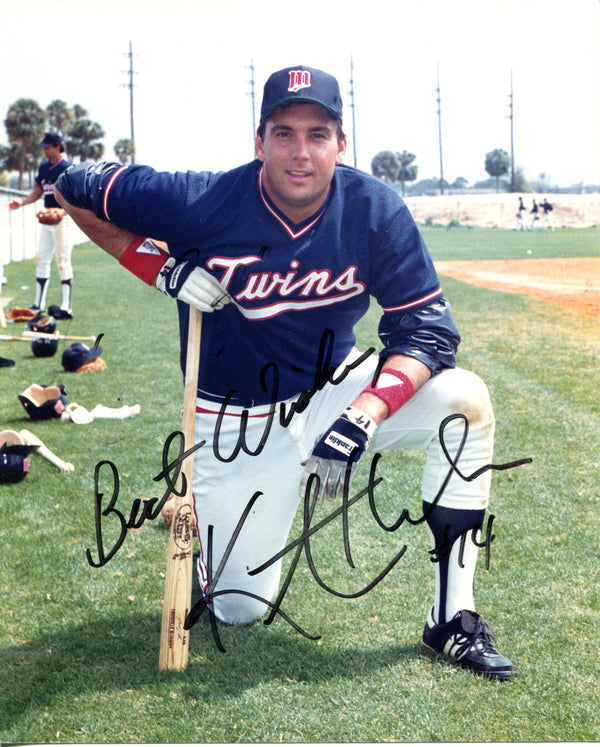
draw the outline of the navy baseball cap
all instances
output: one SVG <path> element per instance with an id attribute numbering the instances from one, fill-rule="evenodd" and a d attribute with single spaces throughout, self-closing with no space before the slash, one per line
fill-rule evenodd
<path id="1" fill-rule="evenodd" d="M 46 132 L 43 139 L 40 144 L 41 147 L 61 145 L 63 144 L 63 138 L 58 133 L 54 132 Z"/>
<path id="2" fill-rule="evenodd" d="M 102 349 L 98 344 L 91 348 L 79 342 L 71 344 L 68 348 L 64 350 L 62 357 L 62 364 L 65 371 L 70 372 L 74 372 L 86 363 L 95 359 L 102 354 Z"/>
<path id="3" fill-rule="evenodd" d="M 272 74 L 265 83 L 260 118 L 261 123 L 278 107 L 294 101 L 318 104 L 322 106 L 336 119 L 341 123 L 343 106 L 338 82 L 333 76 L 320 70 L 300 65 L 283 69 Z"/>

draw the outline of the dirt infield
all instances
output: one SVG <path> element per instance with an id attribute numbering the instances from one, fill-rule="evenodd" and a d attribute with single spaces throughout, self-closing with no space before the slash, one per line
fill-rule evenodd
<path id="1" fill-rule="evenodd" d="M 572 258 L 564 259 L 487 260 L 469 261 L 442 261 L 434 263 L 439 274 L 482 287 L 509 292 L 528 294 L 537 299 L 556 304 L 573 312 L 597 319 L 600 319 L 600 258 Z"/>

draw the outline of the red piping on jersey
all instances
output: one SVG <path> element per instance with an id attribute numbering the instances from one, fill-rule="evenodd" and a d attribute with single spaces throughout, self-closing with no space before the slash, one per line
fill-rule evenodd
<path id="1" fill-rule="evenodd" d="M 283 227 L 292 239 L 296 239 L 302 236 L 313 227 L 323 214 L 325 208 L 324 206 L 314 219 L 307 225 L 295 233 L 292 228 L 277 214 L 269 204 L 265 196 L 262 181 L 262 177 L 263 167 L 261 166 L 259 173 L 259 192 L 264 205 L 267 209 L 277 220 Z"/>
<path id="2" fill-rule="evenodd" d="M 241 417 L 243 416 L 253 418 L 261 418 L 269 416 L 272 413 L 268 412 L 257 414 L 250 414 L 246 409 L 242 413 L 234 413 L 227 411 L 222 415 L 233 417 Z M 204 408 L 200 406 L 196 406 L 196 414 L 204 414 L 217 415 L 221 414 L 221 410 L 212 410 Z"/>
<path id="3" fill-rule="evenodd" d="M 103 200 L 103 211 L 106 217 L 110 222 L 110 219 L 107 208 L 107 205 L 109 193 L 114 182 L 117 177 L 128 166 L 122 166 L 115 172 L 109 181 L 105 191 L 105 194 Z"/>
<path id="4" fill-rule="evenodd" d="M 57 161 L 53 164 L 50 164 L 49 166 L 49 170 L 51 170 L 58 166 L 63 160 L 64 160 L 62 154 Z"/>
<path id="5" fill-rule="evenodd" d="M 411 308 L 422 304 L 442 294 L 442 290 L 440 286 L 436 290 L 412 302 L 405 304 L 397 306 L 389 307 L 383 307 L 383 312 L 392 312 L 399 311 Z"/>

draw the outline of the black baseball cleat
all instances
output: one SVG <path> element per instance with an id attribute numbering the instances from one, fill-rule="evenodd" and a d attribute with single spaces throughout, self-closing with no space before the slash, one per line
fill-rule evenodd
<path id="1" fill-rule="evenodd" d="M 0 358 L 0 367 L 11 367 L 15 365 L 15 364 L 14 360 L 9 359 L 1 357 Z"/>
<path id="2" fill-rule="evenodd" d="M 64 309 L 56 305 L 49 306 L 49 312 L 51 316 L 58 320 L 73 319 L 72 309 Z"/>
<path id="3" fill-rule="evenodd" d="M 477 613 L 469 610 L 460 610 L 449 623 L 436 625 L 430 612 L 423 634 L 423 643 L 424 647 L 457 662 L 461 666 L 477 674 L 500 680 L 506 680 L 516 675 L 517 671 L 512 662 L 498 652 L 492 642 L 494 636 L 489 622 Z"/>

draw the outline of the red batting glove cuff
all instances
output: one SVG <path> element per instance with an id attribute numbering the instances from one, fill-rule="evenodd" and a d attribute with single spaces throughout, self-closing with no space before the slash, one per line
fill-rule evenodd
<path id="1" fill-rule="evenodd" d="M 135 238 L 121 255 L 118 261 L 124 267 L 137 277 L 149 285 L 153 285 L 154 281 L 165 262 L 170 256 L 168 253 L 156 245 L 150 238 Z"/>
<path id="2" fill-rule="evenodd" d="M 375 386 L 369 385 L 362 391 L 373 394 L 385 402 L 388 407 L 388 418 L 398 410 L 414 395 L 415 391 L 413 383 L 403 372 L 390 368 L 384 368 L 381 372 Z"/>

